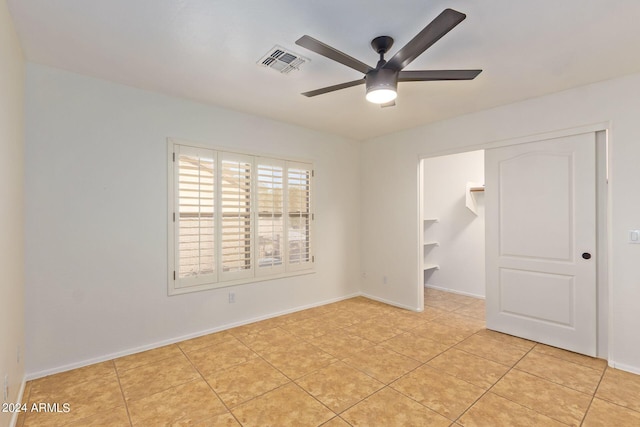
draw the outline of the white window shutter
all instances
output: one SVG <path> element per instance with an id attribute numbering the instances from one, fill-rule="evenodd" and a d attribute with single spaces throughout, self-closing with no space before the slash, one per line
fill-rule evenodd
<path id="1" fill-rule="evenodd" d="M 217 281 L 216 272 L 215 231 L 215 210 L 214 206 L 215 192 L 215 153 L 211 150 L 181 146 L 177 146 L 174 169 L 176 194 L 175 207 L 175 253 L 176 287 L 186 287 Z"/>
<path id="2" fill-rule="evenodd" d="M 314 260 L 312 250 L 312 223 L 313 219 L 311 195 L 312 177 L 312 168 L 310 164 L 291 162 L 287 162 L 287 232 L 288 247 L 287 262 L 287 269 L 291 271 L 311 268 Z"/>
<path id="3" fill-rule="evenodd" d="M 255 161 L 257 174 L 256 180 L 257 212 L 256 254 L 257 260 L 257 275 L 273 274 L 285 271 L 285 254 L 287 246 L 285 238 L 284 197 L 285 178 L 284 180 L 285 162 L 273 159 L 259 158 Z"/>
<path id="4" fill-rule="evenodd" d="M 244 278 L 253 276 L 253 258 L 252 254 L 253 226 L 252 212 L 253 196 L 252 180 L 253 169 L 251 156 L 222 152 L 219 159 L 220 179 L 220 234 L 220 254 L 221 280 L 228 280 Z"/>

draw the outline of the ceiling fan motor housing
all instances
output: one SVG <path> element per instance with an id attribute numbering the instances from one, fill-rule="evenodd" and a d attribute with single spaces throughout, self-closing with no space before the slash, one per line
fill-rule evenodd
<path id="1" fill-rule="evenodd" d="M 366 92 L 368 93 L 371 91 L 385 89 L 397 91 L 398 71 L 390 69 L 380 68 L 379 69 L 375 69 L 367 73 L 365 77 L 366 85 Z"/>

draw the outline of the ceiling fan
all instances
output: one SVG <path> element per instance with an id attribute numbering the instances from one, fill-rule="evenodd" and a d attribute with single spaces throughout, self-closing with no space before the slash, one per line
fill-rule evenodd
<path id="1" fill-rule="evenodd" d="M 366 84 L 366 99 L 383 107 L 395 105 L 398 82 L 424 81 L 461 80 L 472 80 L 483 70 L 434 70 L 402 71 L 405 67 L 466 18 L 466 14 L 450 9 L 446 9 L 439 15 L 393 56 L 390 60 L 386 61 L 383 56 L 391 47 L 393 43 L 393 38 L 386 36 L 375 37 L 371 42 L 371 46 L 381 56 L 375 68 L 374 68 L 334 48 L 306 35 L 297 40 L 296 44 L 365 74 L 364 78 L 327 87 L 303 93 L 304 96 L 311 97 L 362 84 Z"/>

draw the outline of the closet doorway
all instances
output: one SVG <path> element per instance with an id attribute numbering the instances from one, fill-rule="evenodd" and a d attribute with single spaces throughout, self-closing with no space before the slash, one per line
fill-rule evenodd
<path id="1" fill-rule="evenodd" d="M 422 159 L 422 196 L 423 226 L 422 235 L 423 285 L 427 287 L 479 298 L 485 298 L 485 223 L 484 200 L 484 150 L 474 151 Z"/>

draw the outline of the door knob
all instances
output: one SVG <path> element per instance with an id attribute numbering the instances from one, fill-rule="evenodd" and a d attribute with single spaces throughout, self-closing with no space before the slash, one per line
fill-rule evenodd
<path id="1" fill-rule="evenodd" d="M 582 258 L 586 260 L 590 259 L 591 258 L 591 254 L 586 252 L 582 254 Z"/>

